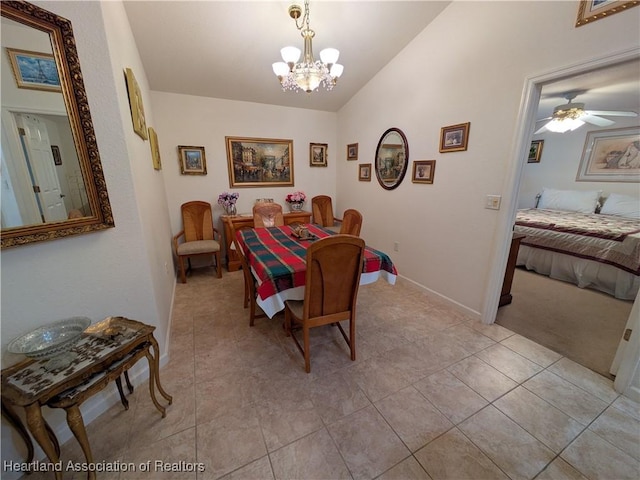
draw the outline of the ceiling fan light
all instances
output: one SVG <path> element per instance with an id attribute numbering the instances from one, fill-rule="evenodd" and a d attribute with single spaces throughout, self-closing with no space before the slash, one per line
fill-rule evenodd
<path id="1" fill-rule="evenodd" d="M 586 123 L 578 119 L 571 119 L 567 118 L 562 120 L 560 119 L 554 119 L 545 125 L 545 128 L 550 131 L 556 133 L 564 133 L 568 131 L 573 131 Z"/>
<path id="2" fill-rule="evenodd" d="M 324 48 L 320 53 L 320 58 L 323 63 L 331 65 L 336 63 L 339 57 L 339 51 L 334 48 Z"/>

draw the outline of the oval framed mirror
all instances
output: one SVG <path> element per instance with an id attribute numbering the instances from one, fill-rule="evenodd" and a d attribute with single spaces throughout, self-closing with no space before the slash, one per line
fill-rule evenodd
<path id="1" fill-rule="evenodd" d="M 389 190 L 396 188 L 402 181 L 406 173 L 407 167 L 409 160 L 409 152 L 407 140 L 403 132 L 397 128 L 390 128 L 384 132 L 379 141 L 376 149 L 375 162 L 375 170 L 378 181 L 383 188 Z"/>
<path id="2" fill-rule="evenodd" d="M 114 227 L 114 223 L 71 24 L 69 20 L 27 2 L 3 0 L 1 12 L 2 72 L 1 111 L 2 118 L 1 185 L 1 249 L 96 231 Z"/>

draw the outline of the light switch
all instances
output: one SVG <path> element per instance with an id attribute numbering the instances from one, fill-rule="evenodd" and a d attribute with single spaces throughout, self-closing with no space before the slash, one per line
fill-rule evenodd
<path id="1" fill-rule="evenodd" d="M 501 200 L 501 196 L 499 195 L 487 195 L 486 197 L 485 208 L 490 209 L 499 210 L 500 208 Z"/>

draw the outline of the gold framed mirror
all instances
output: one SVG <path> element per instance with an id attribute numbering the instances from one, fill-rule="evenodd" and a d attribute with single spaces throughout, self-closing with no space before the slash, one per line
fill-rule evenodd
<path id="1" fill-rule="evenodd" d="M 71 23 L 66 19 L 27 2 L 17 1 L 2 1 L 1 10 L 2 60 L 2 106 L 1 192 L 2 196 L 1 248 L 5 248 L 102 230 L 115 226 L 94 131 Z"/>

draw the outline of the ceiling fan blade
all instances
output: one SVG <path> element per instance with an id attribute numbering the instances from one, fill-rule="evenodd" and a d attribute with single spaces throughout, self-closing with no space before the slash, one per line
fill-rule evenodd
<path id="1" fill-rule="evenodd" d="M 536 120 L 536 123 L 540 122 L 545 121 L 551 120 L 553 117 L 548 117 L 544 118 Z"/>
<path id="2" fill-rule="evenodd" d="M 596 116 L 595 115 L 585 114 L 580 117 L 580 120 L 597 126 L 603 127 L 613 125 L 615 122 L 611 120 Z"/>
<path id="3" fill-rule="evenodd" d="M 585 113 L 589 115 L 593 115 L 616 116 L 636 117 L 639 115 L 635 112 L 631 111 L 604 111 L 586 110 Z"/>

